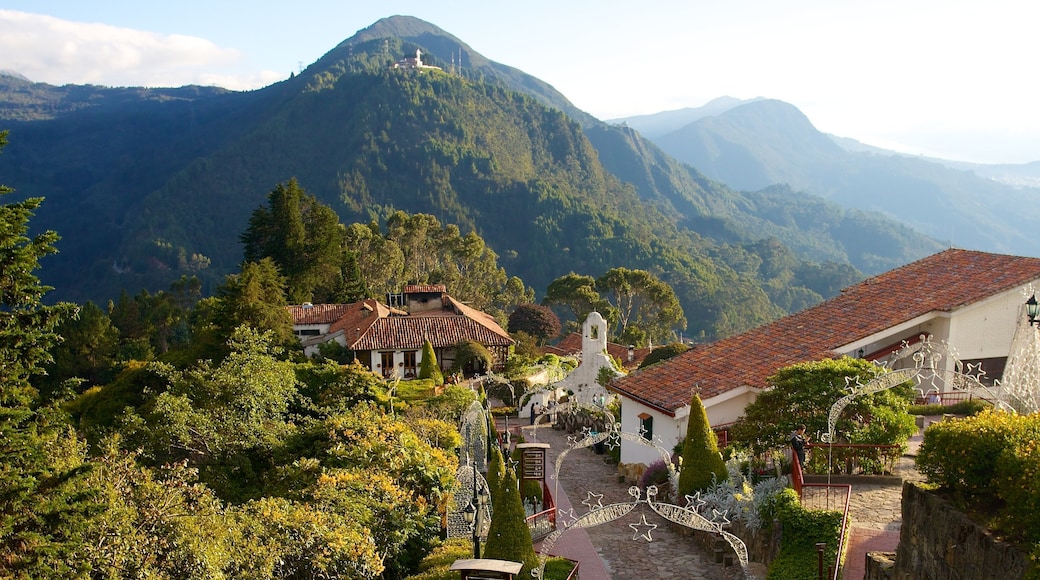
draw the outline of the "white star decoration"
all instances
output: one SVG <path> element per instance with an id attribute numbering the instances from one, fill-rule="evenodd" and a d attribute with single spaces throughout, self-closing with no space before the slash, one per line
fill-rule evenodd
<path id="1" fill-rule="evenodd" d="M 727 525 L 731 523 L 727 518 L 728 510 L 725 510 L 721 512 L 713 508 L 712 521 L 718 523 L 722 525 Z"/>
<path id="2" fill-rule="evenodd" d="M 591 491 L 589 491 L 586 499 L 582 501 L 582 504 L 587 506 L 591 510 L 601 509 L 603 507 L 602 502 L 603 494 L 596 494 Z"/>
<path id="3" fill-rule="evenodd" d="M 698 491 L 693 495 L 685 495 L 686 507 L 698 511 L 708 503 L 700 497 L 700 491 Z"/>
<path id="4" fill-rule="evenodd" d="M 645 514 L 642 514 L 640 522 L 628 525 L 634 530 L 633 540 L 637 540 L 641 537 L 649 542 L 653 541 L 651 534 L 652 531 L 658 527 L 656 524 L 652 524 L 647 521 Z M 639 532 L 643 527 L 647 530 L 643 533 Z"/>
<path id="5" fill-rule="evenodd" d="M 565 510 L 557 509 L 557 516 L 558 520 L 562 520 L 564 528 L 570 527 L 576 520 L 577 522 L 578 517 L 575 513 L 573 508 L 569 508 Z"/>

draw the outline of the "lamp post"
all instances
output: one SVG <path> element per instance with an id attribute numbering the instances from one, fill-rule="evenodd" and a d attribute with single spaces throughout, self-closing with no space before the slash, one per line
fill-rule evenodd
<path id="1" fill-rule="evenodd" d="M 483 523 L 483 514 L 490 499 L 490 495 L 486 486 L 481 486 L 478 494 L 476 472 L 474 468 L 473 477 L 473 494 L 471 503 L 467 505 L 463 512 L 464 517 L 466 522 L 471 525 L 473 546 L 473 554 L 475 559 L 480 559 L 480 533 Z"/>
<path id="2" fill-rule="evenodd" d="M 1040 305 L 1037 300 L 1035 293 L 1026 301 L 1026 311 L 1030 325 L 1036 325 L 1040 326 Z"/>
<path id="3" fill-rule="evenodd" d="M 472 470 L 472 491 L 471 502 L 463 509 L 463 515 L 466 522 L 471 525 L 473 545 L 473 554 L 475 559 L 480 559 L 480 534 L 483 523 L 483 514 L 490 502 L 491 497 L 487 485 L 481 484 L 478 491 L 478 474 L 475 463 L 472 462 L 468 454 L 467 461 L 470 465 Z M 466 426 L 467 443 L 470 438 L 470 426 Z"/>

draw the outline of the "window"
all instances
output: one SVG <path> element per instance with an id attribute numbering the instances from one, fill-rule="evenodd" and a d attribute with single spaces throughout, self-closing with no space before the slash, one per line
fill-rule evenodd
<path id="1" fill-rule="evenodd" d="M 646 413 L 643 413 L 638 416 L 640 423 L 640 433 L 645 440 L 652 440 L 653 436 L 653 416 Z"/>
<path id="2" fill-rule="evenodd" d="M 390 351 L 380 352 L 381 362 L 381 372 L 384 377 L 391 377 L 394 373 L 394 352 Z"/>
<path id="3" fill-rule="evenodd" d="M 404 378 L 414 378 L 417 374 L 416 366 L 417 351 L 406 351 L 403 353 L 404 357 L 404 361 L 403 365 L 404 369 Z"/>

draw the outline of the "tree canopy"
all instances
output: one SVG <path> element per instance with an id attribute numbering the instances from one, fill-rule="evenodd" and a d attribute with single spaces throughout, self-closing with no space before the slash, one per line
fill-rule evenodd
<path id="1" fill-rule="evenodd" d="M 843 357 L 795 364 L 779 370 L 769 378 L 770 389 L 758 395 L 755 401 L 746 407 L 744 413 L 730 431 L 733 440 L 759 451 L 784 445 L 788 435 L 803 423 L 812 436 L 826 432 L 829 412 L 834 403 L 847 394 L 849 385 L 864 384 L 887 370 L 866 360 Z M 909 382 L 884 391 L 856 398 L 844 410 L 836 426 L 837 433 L 843 440 L 859 443 L 903 443 L 913 433 L 913 419 L 906 411 L 913 398 L 913 391 Z"/>

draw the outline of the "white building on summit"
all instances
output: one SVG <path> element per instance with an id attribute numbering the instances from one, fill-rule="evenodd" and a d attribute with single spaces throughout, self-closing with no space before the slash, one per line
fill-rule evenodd
<path id="1" fill-rule="evenodd" d="M 406 57 L 396 62 L 392 67 L 395 69 L 410 69 L 433 70 L 441 70 L 441 67 L 423 64 L 421 49 L 416 48 L 415 57 Z"/>

